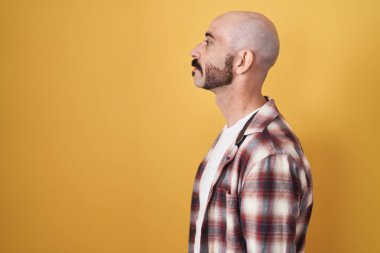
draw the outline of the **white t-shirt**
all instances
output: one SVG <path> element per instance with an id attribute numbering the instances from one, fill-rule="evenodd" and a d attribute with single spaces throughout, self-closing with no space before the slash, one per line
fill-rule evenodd
<path id="1" fill-rule="evenodd" d="M 196 231 L 195 238 L 194 253 L 200 253 L 200 246 L 201 226 L 203 222 L 204 215 L 208 197 L 211 186 L 221 160 L 227 149 L 236 139 L 240 131 L 248 120 L 254 113 L 260 109 L 260 107 L 242 118 L 232 126 L 228 127 L 224 125 L 222 133 L 211 154 L 204 170 L 200 181 L 199 190 L 199 199 L 200 203 L 199 210 L 199 214 L 196 223 Z"/>

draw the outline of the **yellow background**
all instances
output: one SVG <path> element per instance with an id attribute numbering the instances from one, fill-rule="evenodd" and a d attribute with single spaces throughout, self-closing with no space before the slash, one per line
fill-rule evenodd
<path id="1" fill-rule="evenodd" d="M 380 4 L 379 0 L 351 1 L 252 1 L 71 1 L 31 1 L 1 0 L 0 8 L 0 252 L 46 253 L 149 252 L 187 252 L 187 246 L 191 191 L 196 168 L 225 122 L 215 103 L 213 93 L 196 88 L 192 82 L 190 50 L 201 40 L 211 20 L 223 12 L 236 9 L 259 11 L 268 16 L 277 26 L 281 43 L 280 57 L 264 83 L 264 95 L 271 96 L 300 139 L 312 167 L 315 202 L 307 238 L 307 253 L 335 253 L 380 252 L 379 231 L 380 168 L 379 164 L 380 62 Z"/>

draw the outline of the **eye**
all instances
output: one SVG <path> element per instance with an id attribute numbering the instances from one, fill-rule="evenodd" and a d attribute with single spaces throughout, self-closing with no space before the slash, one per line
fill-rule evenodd
<path id="1" fill-rule="evenodd" d="M 209 45 L 210 42 L 206 39 L 206 40 L 203 41 L 206 43 L 206 46 Z"/>

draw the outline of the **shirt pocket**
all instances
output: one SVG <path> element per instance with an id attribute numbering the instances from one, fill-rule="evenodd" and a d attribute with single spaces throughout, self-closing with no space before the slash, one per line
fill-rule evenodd
<path id="1" fill-rule="evenodd" d="M 227 192 L 225 193 L 226 205 L 226 229 L 225 233 L 226 243 L 226 253 L 241 253 L 246 252 L 246 245 L 244 237 L 242 232 L 240 218 L 238 195 L 234 193 Z"/>

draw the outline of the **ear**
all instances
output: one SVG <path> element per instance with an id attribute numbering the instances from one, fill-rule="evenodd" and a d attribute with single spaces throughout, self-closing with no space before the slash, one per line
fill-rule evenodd
<path id="1" fill-rule="evenodd" d="M 254 52 L 250 50 L 241 50 L 243 51 L 239 51 L 236 58 L 238 59 L 237 62 L 237 66 L 236 71 L 238 74 L 242 74 L 244 73 L 253 65 L 255 57 Z"/>

